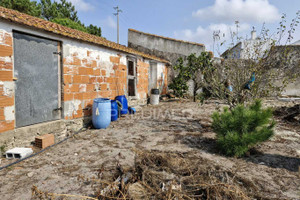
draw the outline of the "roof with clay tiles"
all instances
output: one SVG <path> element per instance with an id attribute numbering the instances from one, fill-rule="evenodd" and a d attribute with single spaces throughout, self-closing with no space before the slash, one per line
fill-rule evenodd
<path id="1" fill-rule="evenodd" d="M 64 36 L 70 38 L 79 40 L 92 43 L 99 45 L 116 50 L 123 52 L 140 56 L 148 59 L 155 60 L 166 63 L 169 63 L 169 61 L 147 54 L 138 51 L 105 39 L 103 37 L 99 37 L 94 35 L 67 27 L 39 18 L 35 17 L 19 12 L 15 10 L 5 8 L 0 6 L 0 19 L 8 20 L 9 21 L 23 25 L 53 33 Z"/>

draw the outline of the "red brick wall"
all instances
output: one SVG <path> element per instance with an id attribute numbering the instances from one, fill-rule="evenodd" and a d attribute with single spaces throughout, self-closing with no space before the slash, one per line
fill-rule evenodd
<path id="1" fill-rule="evenodd" d="M 63 80 L 64 84 L 63 99 L 64 102 L 75 102 L 79 103 L 78 107 L 71 113 L 67 111 L 64 119 L 69 119 L 78 118 L 91 115 L 92 110 L 93 98 L 107 98 L 114 99 L 118 95 L 124 95 L 127 88 L 127 66 L 120 63 L 121 55 L 115 56 L 111 56 L 109 65 L 113 66 L 111 70 L 107 70 L 107 67 L 101 66 L 100 57 L 101 55 L 96 58 L 89 57 L 92 52 L 88 51 L 84 59 L 80 59 L 76 53 L 64 59 L 63 66 Z"/>
<path id="2" fill-rule="evenodd" d="M 164 65 L 163 74 L 164 78 L 165 79 L 161 80 L 162 84 L 162 90 L 161 94 L 163 95 L 167 93 L 168 79 L 168 69 L 166 65 Z"/>
<path id="3" fill-rule="evenodd" d="M 148 90 L 149 67 L 150 65 L 142 59 L 138 59 L 137 62 L 137 90 L 138 96 L 140 99 L 144 99 L 147 98 Z"/>
<path id="4" fill-rule="evenodd" d="M 64 107 L 63 113 L 65 119 L 69 119 L 80 118 L 86 116 L 90 116 L 92 112 L 93 98 L 108 98 L 113 99 L 117 96 L 127 94 L 127 62 L 126 55 L 121 55 L 112 53 L 108 53 L 104 51 L 89 51 L 78 48 L 78 52 L 73 52 L 63 58 L 62 75 L 62 103 Z M 0 30 L 0 132 L 4 132 L 15 128 L 14 108 L 14 93 L 13 70 L 13 48 L 12 44 L 13 40 L 12 35 L 6 32 Z M 138 57 L 136 66 L 137 76 L 137 92 L 139 99 L 146 99 L 148 93 L 149 61 L 139 58 Z M 106 56 L 105 63 L 101 57 L 102 55 Z M 166 84 L 166 79 L 163 80 Z M 109 58 L 106 57 L 110 54 Z"/>
<path id="5" fill-rule="evenodd" d="M 0 31 L 0 132 L 3 132 L 14 129 L 15 125 L 14 117 L 9 116 L 4 114 L 7 109 L 11 111 L 9 112 L 14 112 L 13 109 L 9 109 L 14 106 L 14 99 L 13 86 L 12 88 L 13 82 L 13 58 L 12 35 L 4 31 Z M 10 113 L 10 115 L 14 115 L 12 114 Z"/>

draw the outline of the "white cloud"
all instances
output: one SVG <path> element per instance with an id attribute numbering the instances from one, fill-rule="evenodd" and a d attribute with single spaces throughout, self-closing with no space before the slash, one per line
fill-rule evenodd
<path id="1" fill-rule="evenodd" d="M 89 11 L 94 9 L 94 6 L 84 0 L 67 0 L 70 2 L 74 5 L 77 10 L 84 11 Z"/>
<path id="2" fill-rule="evenodd" d="M 198 18 L 202 20 L 210 20 L 208 21 L 216 20 L 224 22 L 224 21 L 231 22 L 238 20 L 242 22 L 260 22 L 258 23 L 266 22 L 266 23 L 270 22 L 274 22 L 279 19 L 280 19 L 280 15 L 277 8 L 273 5 L 270 4 L 268 0 L 215 0 L 215 3 L 211 6 L 204 8 L 202 8 L 193 13 L 193 16 Z"/>
<path id="3" fill-rule="evenodd" d="M 102 23 L 103 25 L 113 29 L 116 29 L 117 28 L 117 24 L 115 20 L 114 20 L 112 16 L 108 16 L 105 20 L 102 20 Z"/>
<path id="4" fill-rule="evenodd" d="M 195 30 L 187 29 L 176 31 L 174 33 L 174 37 L 183 40 L 201 43 L 205 44 L 207 50 L 213 50 L 213 32 L 219 30 L 220 32 L 220 38 L 219 42 L 227 41 L 227 45 L 231 40 L 231 36 L 230 32 L 236 32 L 236 25 L 234 24 L 227 24 L 221 23 L 219 24 L 212 24 L 207 27 L 197 26 L 199 27 Z M 246 23 L 241 23 L 243 24 L 239 24 L 239 36 L 247 34 L 250 35 L 250 25 Z"/>

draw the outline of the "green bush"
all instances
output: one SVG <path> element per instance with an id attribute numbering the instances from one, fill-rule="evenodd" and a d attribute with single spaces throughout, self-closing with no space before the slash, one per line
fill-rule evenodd
<path id="1" fill-rule="evenodd" d="M 212 115 L 213 121 L 212 126 L 217 135 L 217 142 L 218 146 L 222 153 L 228 156 L 234 156 L 239 157 L 244 155 L 247 151 L 258 143 L 268 140 L 274 133 L 273 129 L 276 124 L 272 118 L 272 112 L 271 108 L 263 109 L 262 105 L 260 100 L 256 100 L 254 103 L 248 106 L 238 105 L 230 111 L 228 108 L 224 108 L 224 112 L 220 113 L 216 112 Z"/>

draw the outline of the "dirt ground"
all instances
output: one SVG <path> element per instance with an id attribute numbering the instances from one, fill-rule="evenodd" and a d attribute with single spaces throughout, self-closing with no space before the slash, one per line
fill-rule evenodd
<path id="1" fill-rule="evenodd" d="M 84 131 L 64 142 L 32 158 L 0 171 L 0 200 L 31 199 L 32 195 L 32 187 L 36 186 L 39 190 L 52 193 L 88 196 L 95 195 L 95 185 L 91 181 L 99 177 L 100 170 L 106 170 L 107 176 L 112 175 L 117 165 L 126 168 L 134 167 L 137 152 L 142 151 L 157 153 L 162 153 L 171 159 L 180 155 L 193 161 L 199 161 L 198 166 L 202 164 L 211 171 L 227 171 L 233 177 L 240 177 L 243 182 L 248 182 L 249 188 L 243 187 L 245 192 L 254 198 L 256 192 L 256 199 L 300 199 L 300 124 L 289 123 L 277 116 L 276 135 L 270 140 L 259 145 L 245 158 L 230 158 L 223 156 L 216 151 L 215 136 L 210 127 L 211 120 L 210 116 L 220 105 L 213 100 L 203 105 L 192 102 L 173 101 L 161 103 L 157 106 L 150 105 L 138 108 L 136 115 L 128 115 L 111 124 L 109 128 L 102 130 L 89 129 Z M 266 101 L 265 105 L 276 107 L 283 106 L 292 106 L 293 103 Z M 2 157 L 2 166 L 5 161 Z"/>

